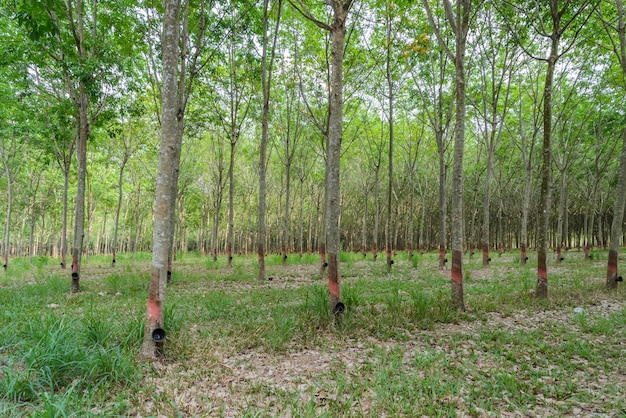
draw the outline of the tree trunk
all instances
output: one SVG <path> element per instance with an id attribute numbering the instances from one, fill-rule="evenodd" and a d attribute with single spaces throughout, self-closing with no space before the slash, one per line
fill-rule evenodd
<path id="1" fill-rule="evenodd" d="M 5 174 L 7 179 L 7 205 L 5 221 L 5 227 L 3 245 L 3 252 L 2 256 L 4 261 L 3 268 L 5 272 L 7 272 L 10 241 L 10 225 L 12 206 L 13 200 L 12 183 L 13 181 L 7 155 L 4 146 L 4 140 L 2 143 L 2 158 L 5 170 Z"/>
<path id="2" fill-rule="evenodd" d="M 304 178 L 300 178 L 299 205 L 299 245 L 298 243 L 299 251 L 299 256 L 302 257 L 304 250 L 304 201 L 303 190 Z"/>
<path id="3" fill-rule="evenodd" d="M 114 230 L 114 234 L 112 246 L 112 265 L 114 268 L 116 261 L 116 255 L 118 239 L 118 231 L 120 214 L 122 202 L 123 194 L 123 174 L 124 168 L 128 158 L 127 159 L 128 154 L 126 152 L 124 158 L 120 166 L 120 170 L 118 180 L 118 200 L 117 204 L 115 221 Z"/>
<path id="4" fill-rule="evenodd" d="M 457 35 L 455 68 L 456 66 L 456 121 L 454 151 L 454 161 L 452 185 L 453 189 L 451 215 L 452 220 L 451 231 L 452 266 L 451 272 L 452 298 L 454 305 L 460 310 L 465 310 L 463 284 L 462 256 L 463 252 L 463 166 L 465 119 L 465 75 L 464 66 L 465 44 L 464 37 Z M 469 8 L 469 4 L 465 7 Z"/>
<path id="5" fill-rule="evenodd" d="M 490 258 L 489 259 L 490 237 L 490 188 L 492 175 L 493 157 L 493 152 L 494 150 L 489 143 L 491 141 L 487 141 L 488 145 L 487 168 L 486 167 L 485 183 L 483 201 L 483 216 L 482 239 L 482 266 L 489 266 Z"/>
<path id="6" fill-rule="evenodd" d="M 542 151 L 541 182 L 541 190 L 538 204 L 539 210 L 537 219 L 539 228 L 537 232 L 538 240 L 538 279 L 536 291 L 536 296 L 540 298 L 548 298 L 548 280 L 546 258 L 547 258 L 548 236 L 551 202 L 551 182 L 552 150 L 551 145 L 552 123 L 552 90 L 555 67 L 558 56 L 558 39 L 556 36 L 552 41 L 550 55 L 547 61 L 548 65 L 544 89 L 543 102 L 543 123 L 544 127 Z"/>
<path id="7" fill-rule="evenodd" d="M 228 268 L 232 268 L 232 262 L 233 256 L 232 256 L 234 236 L 234 161 L 235 147 L 237 140 L 237 133 L 233 130 L 231 133 L 230 161 L 228 174 L 229 180 L 229 193 L 228 220 L 227 243 L 227 264 Z"/>
<path id="8" fill-rule="evenodd" d="M 80 291 L 80 276 L 81 258 L 83 250 L 85 211 L 86 156 L 87 141 L 89 133 L 88 111 L 89 99 L 85 90 L 85 86 L 81 84 L 79 88 L 79 134 L 77 138 L 76 150 L 77 168 L 77 182 L 76 203 L 74 227 L 74 241 L 72 251 L 71 293 L 76 293 Z"/>
<path id="9" fill-rule="evenodd" d="M 318 243 L 318 247 L 320 258 L 320 269 L 319 273 L 322 277 L 325 275 L 328 264 L 327 262 L 326 247 L 327 235 L 326 231 L 328 218 L 327 212 L 328 208 L 328 187 L 329 182 L 328 178 L 329 174 L 328 163 L 328 138 L 326 138 L 326 155 L 324 179 L 324 206 L 321 215 L 322 221 L 318 224 L 321 227 L 320 236 Z"/>
<path id="10" fill-rule="evenodd" d="M 469 21 L 471 4 L 471 0 L 459 0 L 456 4 L 456 13 L 448 0 L 443 1 L 446 18 L 455 36 L 455 52 L 451 52 L 442 37 L 439 28 L 435 23 L 430 7 L 427 0 L 423 0 L 430 24 L 436 34 L 440 47 L 444 49 L 454 64 L 455 69 L 456 109 L 452 188 L 451 231 L 452 266 L 451 273 L 451 288 L 452 302 L 458 310 L 465 310 L 464 301 L 462 261 L 464 228 L 463 223 L 463 162 L 466 108 L 465 107 L 466 98 L 465 61 L 465 55 L 467 36 L 469 29 Z M 442 257 L 441 253 L 444 248 L 440 244 L 440 258 Z M 440 150 L 440 166 L 443 157 Z M 443 169 L 440 167 L 440 178 Z"/>
<path id="11" fill-rule="evenodd" d="M 626 194 L 626 128 L 622 133 L 622 148 L 620 160 L 618 185 L 615 191 L 615 201 L 613 211 L 613 219 L 611 227 L 610 246 L 608 258 L 606 287 L 609 289 L 616 289 L 618 280 L 618 267 L 620 240 L 622 233 L 624 218 L 624 210 L 626 201 L 624 197 Z M 620 15 L 620 26 L 624 31 L 623 14 L 623 10 L 621 0 L 618 0 Z M 626 41 L 622 46 L 626 50 Z"/>
<path id="12" fill-rule="evenodd" d="M 563 229 L 565 213 L 566 207 L 565 206 L 567 189 L 566 191 L 566 182 L 567 184 L 566 174 L 567 164 L 564 164 L 564 167 L 560 174 L 561 174 L 559 205 L 557 219 L 556 242 L 556 248 L 557 252 L 556 259 L 557 264 L 560 264 L 563 259 L 562 255 L 563 239 Z"/>
<path id="13" fill-rule="evenodd" d="M 619 280 L 618 271 L 618 265 L 620 241 L 620 237 L 622 234 L 623 226 L 626 190 L 626 127 L 622 132 L 622 148 L 620 160 L 618 183 L 615 193 L 615 201 L 613 211 L 613 219 L 611 227 L 610 245 L 607 270 L 607 276 L 606 285 L 607 289 L 615 289 Z M 618 27 L 618 34 L 620 42 L 619 59 L 623 74 L 626 75 L 626 33 L 625 14 L 622 0 L 617 0 L 618 18 L 619 22 Z"/>
<path id="14" fill-rule="evenodd" d="M 287 249 L 289 237 L 289 232 L 290 224 L 289 220 L 290 212 L 290 198 L 291 186 L 290 182 L 291 176 L 291 165 L 289 161 L 291 157 L 287 155 L 288 162 L 285 167 L 286 171 L 286 188 L 285 205 L 285 209 L 283 223 L 281 244 L 282 256 L 282 265 L 285 266 L 287 259 Z M 289 154 L 289 150 L 287 150 L 287 154 Z"/>
<path id="15" fill-rule="evenodd" d="M 269 113 L 271 72 L 267 69 L 267 60 L 269 5 L 269 0 L 264 0 L 263 5 L 263 30 L 261 66 L 261 76 L 263 99 L 261 126 L 261 136 L 259 166 L 259 195 L 257 248 L 258 266 L 257 280 L 262 281 L 266 278 L 265 260 L 266 216 L 267 184 L 266 176 L 267 174 L 267 151 L 269 124 Z"/>
<path id="16" fill-rule="evenodd" d="M 170 246 L 173 229 L 172 207 L 175 203 L 176 193 L 171 193 L 177 189 L 176 181 L 178 177 L 174 171 L 180 164 L 180 135 L 179 124 L 182 120 L 183 110 L 180 105 L 177 86 L 178 80 L 178 69 L 180 18 L 181 5 L 179 0 L 164 0 L 165 11 L 164 16 L 162 38 L 163 63 L 162 110 L 162 126 L 156 189 L 154 220 L 153 251 L 149 289 L 145 331 L 141 355 L 147 358 L 163 356 L 165 291 L 167 283 L 168 260 L 171 250 Z"/>
<path id="17" fill-rule="evenodd" d="M 63 197 L 62 224 L 61 239 L 61 266 L 64 270 L 66 267 L 67 241 L 67 222 L 68 210 L 69 178 L 69 171 L 70 161 L 64 163 L 64 169 L 63 176 L 64 174 Z"/>
<path id="18" fill-rule="evenodd" d="M 418 241 L 419 247 L 421 252 L 424 247 L 424 230 L 426 213 L 426 209 L 425 200 L 426 200 L 422 194 L 421 199 L 422 197 L 421 214 L 419 228 L 419 236 Z M 429 245 L 430 247 L 430 243 L 429 241 Z"/>
<path id="19" fill-rule="evenodd" d="M 331 312 L 338 313 L 343 312 L 343 304 L 341 304 L 339 260 L 341 247 L 339 219 L 340 215 L 340 163 L 343 126 L 343 60 L 346 28 L 345 23 L 351 1 L 343 2 L 334 2 L 334 19 L 332 25 L 332 66 L 331 73 L 329 130 L 327 154 L 327 168 L 328 174 L 327 183 L 326 232 L 326 241 L 328 248 L 328 278 L 330 297 L 330 304 Z"/>
<path id="20" fill-rule="evenodd" d="M 373 260 L 377 261 L 379 231 L 380 215 L 380 208 L 378 192 L 379 176 L 379 170 L 381 166 L 377 165 L 375 174 L 374 195 L 374 201 L 375 211 L 374 218 L 373 241 Z"/>
<path id="21" fill-rule="evenodd" d="M 392 212 L 393 180 L 393 153 L 394 131 L 394 88 L 392 74 L 392 67 L 391 56 L 392 52 L 391 21 L 388 13 L 386 14 L 387 22 L 386 39 L 387 43 L 386 54 L 386 77 L 388 92 L 388 116 L 389 138 L 388 171 L 387 215 L 385 231 L 386 247 L 386 257 L 387 271 L 391 273 L 392 263 L 392 254 L 391 250 L 392 240 L 392 223 L 393 225 Z"/>
<path id="22" fill-rule="evenodd" d="M 408 252 L 409 258 L 413 258 L 414 238 L 414 187 L 415 189 L 414 181 L 414 176 L 412 173 L 410 183 L 410 188 L 411 186 L 409 201 L 409 216 L 408 223 L 409 221 L 408 238 Z M 423 210 L 423 206 L 420 210 L 421 211 Z"/>
<path id="23" fill-rule="evenodd" d="M 440 214 L 439 231 L 439 268 L 441 269 L 445 268 L 447 260 L 446 257 L 446 246 L 447 238 L 446 240 L 447 229 L 446 225 L 447 209 L 447 203 L 445 190 L 446 188 L 446 174 L 445 151 L 442 145 L 438 148 L 439 160 L 439 210 Z M 442 138 L 441 142 L 443 142 Z"/>

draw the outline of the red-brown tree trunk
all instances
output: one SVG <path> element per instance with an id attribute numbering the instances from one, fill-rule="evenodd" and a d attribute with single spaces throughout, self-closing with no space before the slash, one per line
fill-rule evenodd
<path id="1" fill-rule="evenodd" d="M 607 289 L 615 289 L 619 280 L 618 271 L 618 266 L 620 243 L 623 227 L 624 213 L 626 202 L 625 198 L 626 194 L 626 127 L 622 132 L 622 147 L 620 161 L 618 183 L 615 193 L 615 201 L 613 211 L 613 219 L 611 227 L 609 257 L 608 255 L 607 276 L 606 285 Z M 620 43 L 619 58 L 623 74 L 626 75 L 626 18 L 622 0 L 616 0 L 618 12 L 618 23 L 617 30 Z"/>
<path id="2" fill-rule="evenodd" d="M 552 120 L 552 91 L 554 71 L 558 57 L 558 37 L 554 37 L 552 40 L 547 72 L 544 88 L 543 103 L 543 121 L 544 127 L 542 151 L 541 184 L 541 188 L 538 206 L 539 210 L 538 215 L 538 261 L 537 270 L 538 278 L 536 292 L 537 298 L 548 298 L 547 254 L 548 244 L 548 236 L 551 202 L 551 179 L 552 153 L 551 142 Z"/>

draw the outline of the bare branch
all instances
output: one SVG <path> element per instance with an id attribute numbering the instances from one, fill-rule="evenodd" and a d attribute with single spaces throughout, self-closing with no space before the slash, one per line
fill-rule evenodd
<path id="1" fill-rule="evenodd" d="M 289 3 L 304 17 L 313 23 L 317 26 L 325 30 L 333 32 L 332 26 L 320 21 L 314 17 L 308 8 L 303 4 L 302 0 L 289 0 Z"/>

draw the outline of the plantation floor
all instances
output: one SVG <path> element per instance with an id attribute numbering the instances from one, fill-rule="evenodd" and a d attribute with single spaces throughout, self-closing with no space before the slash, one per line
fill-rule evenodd
<path id="1" fill-rule="evenodd" d="M 16 338 L 0 338 L 0 415 L 71 416 L 230 416 L 511 416 L 626 416 L 626 292 L 621 287 L 615 292 L 604 291 L 606 254 L 597 251 L 594 263 L 584 261 L 581 253 L 571 252 L 561 265 L 549 267 L 550 299 L 537 301 L 532 294 L 536 280 L 533 264 L 519 266 L 517 253 L 495 257 L 491 267 L 482 268 L 479 260 L 465 260 L 464 281 L 467 312 L 452 311 L 449 301 L 449 272 L 437 270 L 435 253 L 409 259 L 398 253 L 391 274 L 381 261 L 362 260 L 357 254 L 342 254 L 342 294 L 348 310 L 339 323 L 329 313 L 327 292 L 313 255 L 283 267 L 271 259 L 268 268 L 272 281 L 256 282 L 252 258 L 238 257 L 232 270 L 224 269 L 225 260 L 211 261 L 186 254 L 178 259 L 166 299 L 166 358 L 147 363 L 138 359 L 147 294 L 147 261 L 127 260 L 111 270 L 102 259 L 89 260 L 84 269 L 82 293 L 68 297 L 69 282 L 48 265 L 24 270 L 0 281 L 0 314 L 4 310 L 2 336 L 13 324 Z M 117 367 L 103 365 L 98 378 L 92 380 L 93 370 L 64 377 L 62 369 L 29 390 L 17 391 L 20 374 L 35 381 L 52 367 L 52 347 L 34 356 L 29 347 L 51 339 L 47 333 L 65 325 L 78 336 L 74 342 L 85 352 L 98 345 L 106 354 L 122 347 Z M 25 323 L 41 318 L 49 325 L 36 331 Z"/>

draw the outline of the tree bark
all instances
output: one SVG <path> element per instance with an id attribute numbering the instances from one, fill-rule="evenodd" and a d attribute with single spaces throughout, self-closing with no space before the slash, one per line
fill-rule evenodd
<path id="1" fill-rule="evenodd" d="M 616 289 L 618 280 L 618 267 L 620 240 L 623 228 L 626 190 L 626 127 L 622 132 L 622 148 L 620 160 L 618 183 L 615 193 L 615 201 L 613 211 L 613 218 L 611 228 L 610 245 L 607 269 L 607 274 L 606 287 L 609 289 Z M 619 60 L 622 69 L 622 73 L 626 76 L 626 18 L 622 0 L 616 0 L 618 15 L 618 25 L 617 30 L 619 38 Z"/>
<path id="2" fill-rule="evenodd" d="M 234 160 L 235 148 L 237 141 L 237 134 L 234 130 L 231 132 L 230 153 L 230 159 L 228 175 L 229 181 L 229 194 L 228 217 L 227 246 L 227 268 L 232 268 L 234 233 Z"/>
<path id="3" fill-rule="evenodd" d="M 552 90 L 554 73 L 557 59 L 558 59 L 558 37 L 553 37 L 551 44 L 550 54 L 547 61 L 548 65 L 544 87 L 543 102 L 543 124 L 544 128 L 542 150 L 541 182 L 541 186 L 538 206 L 539 210 L 538 215 L 538 261 L 537 270 L 538 278 L 536 292 L 538 298 L 548 298 L 548 280 L 546 258 L 547 260 L 548 235 L 551 203 L 552 153 L 551 141 L 552 127 Z"/>
<path id="4" fill-rule="evenodd" d="M 330 304 L 331 312 L 338 313 L 341 301 L 339 260 L 341 247 L 339 219 L 340 215 L 340 163 L 343 126 L 343 62 L 347 14 L 350 8 L 351 0 L 333 2 L 334 16 L 332 27 L 332 65 L 331 72 L 329 130 L 327 154 L 327 167 L 328 171 L 326 221 L 326 239 L 328 255 L 328 278 L 330 297 Z"/>
<path id="5" fill-rule="evenodd" d="M 80 291 L 80 276 L 81 258 L 83 250 L 85 211 L 86 170 L 86 151 L 89 132 L 88 112 L 89 98 L 86 92 L 85 86 L 81 83 L 79 87 L 79 99 L 78 103 L 79 113 L 79 134 L 77 138 L 76 149 L 77 171 L 77 182 L 76 203 L 74 227 L 74 238 L 72 254 L 71 293 L 76 293 Z"/>
<path id="6" fill-rule="evenodd" d="M 439 229 L 439 268 L 441 269 L 445 268 L 447 259 L 446 258 L 447 232 L 447 216 L 446 181 L 447 168 L 445 160 L 445 150 L 443 146 L 443 138 L 438 141 L 439 169 L 439 204 L 438 204 L 440 216 Z"/>
<path id="7" fill-rule="evenodd" d="M 451 272 L 452 282 L 452 299 L 455 306 L 460 310 L 465 310 L 463 284 L 462 256 L 463 250 L 463 160 L 465 125 L 465 74 L 464 67 L 465 45 L 465 37 L 457 33 L 455 65 L 456 69 L 456 123 L 454 151 L 453 184 L 453 190 L 451 214 L 452 221 L 451 232 L 452 266 Z M 464 5 L 469 15 L 469 1 Z"/>
<path id="8" fill-rule="evenodd" d="M 76 141 L 74 140 L 68 142 L 67 147 L 63 145 L 61 150 L 55 141 L 55 153 L 57 162 L 63 173 L 63 204 L 61 226 L 61 268 L 66 269 L 67 241 L 67 225 L 68 205 L 69 183 L 69 175 L 72 157 L 74 152 Z"/>
<path id="9" fill-rule="evenodd" d="M 144 337 L 141 355 L 147 358 L 159 357 L 163 355 L 165 290 L 167 283 L 168 261 L 171 251 L 170 245 L 173 229 L 172 207 L 175 203 L 177 183 L 178 175 L 174 171 L 180 164 L 180 128 L 178 124 L 182 122 L 183 110 L 179 101 L 178 82 L 178 70 L 180 19 L 181 5 L 180 0 L 164 0 L 165 11 L 164 16 L 162 38 L 163 64 L 163 82 L 161 99 L 162 105 L 162 125 L 154 213 L 153 251 Z"/>
<path id="10" fill-rule="evenodd" d="M 377 261 L 378 251 L 379 228 L 380 220 L 380 208 L 378 188 L 379 182 L 379 176 L 380 164 L 377 164 L 375 173 L 374 194 L 374 207 L 375 205 L 373 236 L 373 246 L 372 250 L 373 254 L 373 261 Z"/>
<path id="11" fill-rule="evenodd" d="M 430 7 L 427 0 L 423 0 L 430 24 L 436 34 L 440 47 L 445 50 L 455 67 L 456 108 L 452 187 L 451 230 L 452 265 L 451 274 L 451 288 L 452 302 L 458 310 L 465 310 L 463 284 L 462 256 L 463 252 L 463 163 L 466 105 L 465 55 L 467 36 L 469 29 L 469 23 L 471 0 L 460 0 L 456 2 L 456 12 L 448 0 L 443 1 L 446 18 L 455 36 L 455 52 L 450 51 L 446 43 L 441 36 L 439 28 L 435 23 Z"/>
<path id="12" fill-rule="evenodd" d="M 5 149 L 4 140 L 2 142 L 1 155 L 7 180 L 7 204 L 5 222 L 5 227 L 3 245 L 3 252 L 2 256 L 4 261 L 3 268 L 5 272 L 7 271 L 10 240 L 10 224 L 13 199 L 13 186 L 12 184 L 13 180 L 11 170 L 9 166 L 8 157 Z"/>
<path id="13" fill-rule="evenodd" d="M 112 245 L 112 265 L 114 268 L 116 261 L 116 254 L 118 243 L 118 236 L 119 222 L 122 203 L 123 195 L 123 177 L 124 169 L 130 155 L 126 146 L 124 157 L 120 165 L 120 168 L 118 180 L 118 200 L 117 204 L 115 221 L 113 242 Z"/>
<path id="14" fill-rule="evenodd" d="M 388 167 L 388 182 L 387 205 L 387 217 L 385 231 L 386 259 L 387 271 L 391 273 L 392 263 L 393 265 L 391 248 L 392 244 L 392 226 L 393 222 L 392 213 L 393 181 L 393 165 L 394 121 L 394 89 L 392 73 L 392 64 L 391 60 L 392 48 L 391 25 L 391 20 L 388 13 L 386 14 L 387 22 L 386 39 L 387 43 L 386 54 L 386 77 L 388 92 L 388 116 L 389 138 Z"/>
<path id="15" fill-rule="evenodd" d="M 263 100 L 261 127 L 260 157 L 259 164 L 259 197 L 257 247 L 258 267 L 257 280 L 262 281 L 266 278 L 265 260 L 266 216 L 267 184 L 266 176 L 267 172 L 267 151 L 269 124 L 269 109 L 271 89 L 271 65 L 268 72 L 267 60 L 268 38 L 269 10 L 269 0 L 264 0 L 263 5 L 263 30 L 261 66 L 261 77 Z M 274 50 L 272 48 L 272 59 Z"/>

